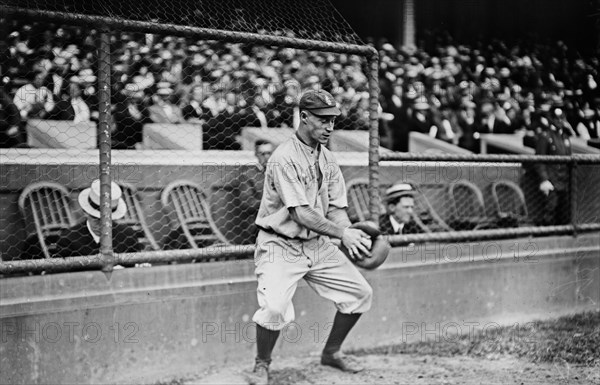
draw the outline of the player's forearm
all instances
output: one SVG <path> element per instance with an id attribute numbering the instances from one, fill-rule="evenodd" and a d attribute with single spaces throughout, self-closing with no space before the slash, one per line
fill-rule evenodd
<path id="1" fill-rule="evenodd" d="M 326 218 L 330 221 L 336 224 L 345 228 L 351 225 L 349 218 L 345 209 L 337 208 L 333 207 L 335 208 L 331 208 Z"/>
<path id="2" fill-rule="evenodd" d="M 335 238 L 342 239 L 345 227 L 337 224 L 329 220 L 318 213 L 314 210 L 306 206 L 301 206 L 290 209 L 290 213 L 293 220 L 312 231 Z"/>

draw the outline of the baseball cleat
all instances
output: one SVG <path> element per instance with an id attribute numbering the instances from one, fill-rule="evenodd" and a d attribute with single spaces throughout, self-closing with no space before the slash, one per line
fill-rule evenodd
<path id="1" fill-rule="evenodd" d="M 255 364 L 254 370 L 248 374 L 248 385 L 268 385 L 269 381 L 269 363 L 261 361 L 257 361 Z"/>
<path id="2" fill-rule="evenodd" d="M 343 355 L 339 352 L 332 354 L 323 354 L 321 357 L 321 364 L 333 367 L 341 370 L 345 372 L 356 373 L 364 370 L 364 367 L 357 363 L 353 358 Z"/>

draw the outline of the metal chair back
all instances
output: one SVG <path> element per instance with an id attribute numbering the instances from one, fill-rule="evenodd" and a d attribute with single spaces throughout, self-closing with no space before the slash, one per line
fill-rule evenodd
<path id="1" fill-rule="evenodd" d="M 515 182 L 508 180 L 500 180 L 492 183 L 490 188 L 495 215 L 501 220 L 514 220 L 516 225 L 529 224 L 529 217 L 524 194 L 521 188 Z"/>
<path id="2" fill-rule="evenodd" d="M 145 250 L 160 250 L 160 249 L 146 221 L 141 202 L 138 195 L 137 190 L 134 186 L 123 183 L 118 183 L 122 190 L 122 197 L 126 203 L 127 209 L 126 213 L 123 218 L 116 221 L 116 222 L 128 225 L 139 234 L 139 242 L 144 245 Z"/>
<path id="3" fill-rule="evenodd" d="M 348 216 L 352 223 L 356 222 L 370 220 L 371 218 L 371 214 L 369 208 L 369 203 L 370 201 L 368 188 L 369 186 L 368 180 L 361 178 L 357 178 L 347 183 Z"/>
<path id="4" fill-rule="evenodd" d="M 479 187 L 471 182 L 466 180 L 461 180 L 449 184 L 448 189 L 448 193 L 450 200 L 450 226 L 456 230 L 468 230 L 479 229 L 485 227 L 489 227 L 490 223 L 486 213 L 483 194 Z"/>
<path id="5" fill-rule="evenodd" d="M 54 182 L 41 181 L 33 183 L 25 187 L 19 197 L 18 202 L 19 209 L 27 225 L 33 223 L 34 230 L 29 233 L 27 237 L 36 236 L 40 245 L 42 251 L 45 258 L 50 258 L 55 251 L 55 243 L 61 235 L 62 231 L 75 225 L 75 220 L 71 209 L 70 202 L 69 192 L 65 186 Z"/>
<path id="6" fill-rule="evenodd" d="M 194 249 L 205 247 L 217 244 L 230 244 L 218 229 L 212 218 L 206 195 L 200 186 L 193 182 L 185 180 L 177 180 L 167 185 L 163 190 L 161 196 L 161 200 L 162 206 L 166 209 L 173 208 L 177 219 L 176 228 L 182 231 L 190 247 Z"/>

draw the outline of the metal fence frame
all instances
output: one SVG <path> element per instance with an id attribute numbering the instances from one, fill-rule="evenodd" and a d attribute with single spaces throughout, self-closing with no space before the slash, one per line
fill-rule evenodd
<path id="1" fill-rule="evenodd" d="M 459 231 L 444 233 L 401 235 L 394 235 L 389 237 L 390 243 L 394 246 L 400 246 L 412 243 L 431 242 L 449 242 L 479 240 L 498 239 L 525 236 L 540 236 L 572 234 L 574 236 L 581 232 L 600 231 L 600 223 L 582 224 L 577 224 L 577 201 L 578 193 L 575 181 L 575 171 L 578 165 L 587 164 L 600 165 L 600 155 L 588 155 L 576 154 L 569 156 L 543 155 L 524 155 L 484 154 L 480 155 L 470 154 L 422 154 L 393 152 L 380 155 L 380 162 L 397 162 L 408 161 L 413 162 L 417 161 L 424 162 L 454 162 L 477 163 L 481 162 L 504 163 L 566 163 L 569 167 L 571 192 L 570 196 L 571 202 L 571 224 L 555 226 L 533 226 L 510 229 L 476 230 L 472 231 Z"/>
<path id="2" fill-rule="evenodd" d="M 166 34 L 177 36 L 191 36 L 198 39 L 217 40 L 227 42 L 250 43 L 282 47 L 338 53 L 356 54 L 365 58 L 367 62 L 366 71 L 369 87 L 369 118 L 370 122 L 369 139 L 369 171 L 371 206 L 373 213 L 378 211 L 379 192 L 377 188 L 378 182 L 379 141 L 378 126 L 379 83 L 378 79 L 379 59 L 378 51 L 372 46 L 329 42 L 252 33 L 220 30 L 178 25 L 115 19 L 107 17 L 39 10 L 0 5 L 0 10 L 4 15 L 22 17 L 31 19 L 97 27 L 101 33 L 98 43 L 98 86 L 100 115 L 99 120 L 99 171 L 101 186 L 101 226 L 100 255 L 96 257 L 79 258 L 79 260 L 37 260 L 0 262 L 0 274 L 70 271 L 81 269 L 101 269 L 106 272 L 112 271 L 115 264 L 134 259 L 142 262 L 181 260 L 189 261 L 203 259 L 211 248 L 170 252 L 165 251 L 142 253 L 137 257 L 113 255 L 112 242 L 112 221 L 110 217 L 111 145 L 111 134 L 109 126 L 109 117 L 111 95 L 110 62 L 110 34 L 112 29 L 127 30 L 139 32 Z M 237 252 L 234 249 L 220 248 L 214 257 L 230 257 Z M 243 249 L 242 255 L 251 255 L 250 251 Z"/>
<path id="3" fill-rule="evenodd" d="M 370 120 L 369 143 L 369 184 L 370 210 L 374 219 L 379 217 L 380 198 L 379 193 L 379 162 L 419 161 L 424 162 L 534 162 L 567 163 L 571 170 L 571 185 L 574 186 L 574 171 L 579 164 L 600 164 L 600 156 L 592 155 L 550 156 L 522 155 L 467 155 L 392 153 L 379 154 L 378 113 L 379 86 L 378 81 L 378 53 L 375 47 L 237 32 L 157 23 L 112 19 L 105 17 L 26 9 L 17 7 L 0 6 L 0 10 L 6 15 L 18 16 L 41 20 L 94 26 L 100 29 L 100 38 L 98 43 L 100 120 L 99 129 L 99 163 L 101 186 L 101 218 L 102 224 L 101 251 L 99 255 L 81 258 L 30 260 L 0 262 L 0 274 L 18 274 L 101 269 L 106 272 L 112 271 L 115 264 L 190 262 L 218 259 L 237 259 L 250 257 L 254 251 L 254 245 L 220 246 L 191 250 L 154 251 L 131 254 L 113 254 L 112 243 L 112 222 L 110 218 L 111 134 L 109 127 L 110 93 L 110 32 L 115 28 L 140 32 L 167 34 L 230 42 L 250 43 L 338 53 L 356 54 L 366 58 L 370 98 L 369 113 Z M 575 236 L 581 232 L 600 231 L 600 223 L 576 225 L 576 203 L 577 193 L 576 188 L 571 195 L 572 224 L 568 225 L 505 229 L 461 231 L 440 233 L 389 236 L 392 246 L 400 246 L 412 243 L 469 241 L 497 239 L 526 236 L 542 236 L 571 234 Z"/>

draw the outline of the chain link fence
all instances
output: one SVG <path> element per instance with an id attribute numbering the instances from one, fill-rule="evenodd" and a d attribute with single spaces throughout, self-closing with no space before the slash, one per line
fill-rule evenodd
<path id="1" fill-rule="evenodd" d="M 2 260 L 14 263 L 7 270 L 27 272 L 103 268 L 109 271 L 113 265 L 134 266 L 149 262 L 175 262 L 249 258 L 257 229 L 254 222 L 261 196 L 264 165 L 273 149 L 293 135 L 299 119 L 298 100 L 303 91 L 322 88 L 334 95 L 343 112 L 329 146 L 341 161 L 345 178 L 367 177 L 369 138 L 369 128 L 377 128 L 374 116 L 378 97 L 376 51 L 364 44 L 328 2 L 275 3 L 270 0 L 253 4 L 209 2 L 144 3 L 143 13 L 139 4 L 117 2 L 91 3 L 70 2 L 2 1 L 4 42 L 2 49 L 7 55 L 2 59 L 3 104 L 13 109 L 6 119 L 15 132 L 1 146 L 14 148 L 3 154 L 4 195 L 10 202 L 3 207 Z M 89 234 L 101 234 L 98 240 Z"/>
<path id="2" fill-rule="evenodd" d="M 387 233 L 393 235 L 392 244 L 401 245 L 417 241 L 460 241 L 542 235 L 575 234 L 579 231 L 597 231 L 600 227 L 600 205 L 592 191 L 600 181 L 600 158 L 594 155 L 552 156 L 546 155 L 473 155 L 391 153 L 382 155 L 380 189 L 383 197 L 381 210 L 384 214 L 381 218 L 394 214 L 399 203 L 385 199 L 386 190 L 396 183 L 410 183 L 416 191 L 411 221 L 410 231 Z M 544 181 L 550 181 L 551 186 L 546 190 Z"/>
<path id="3" fill-rule="evenodd" d="M 350 219 L 379 221 L 392 211 L 385 190 L 398 182 L 410 182 L 416 191 L 410 232 L 391 237 L 395 245 L 411 242 L 568 233 L 598 226 L 600 208 L 593 189 L 599 183 L 598 159 L 570 157 L 550 160 L 545 171 L 535 157 L 433 157 L 428 160 L 391 153 L 378 145 L 387 139 L 378 122 L 378 66 L 376 50 L 364 44 L 327 1 L 278 2 L 262 1 L 250 5 L 239 2 L 144 2 L 144 7 L 135 2 L 3 1 L 1 55 L 3 123 L 9 128 L 2 138 L 2 167 L 3 189 L 0 273 L 57 271 L 137 266 L 151 264 L 247 258 L 252 255 L 256 229 L 254 222 L 262 192 L 264 162 L 278 145 L 293 135 L 299 117 L 297 105 L 301 92 L 321 87 L 333 94 L 342 110 L 329 146 L 339 160 L 348 189 Z M 540 189 L 540 172 L 558 173 L 560 180 L 546 196 Z M 386 161 L 378 165 L 379 153 Z"/>

